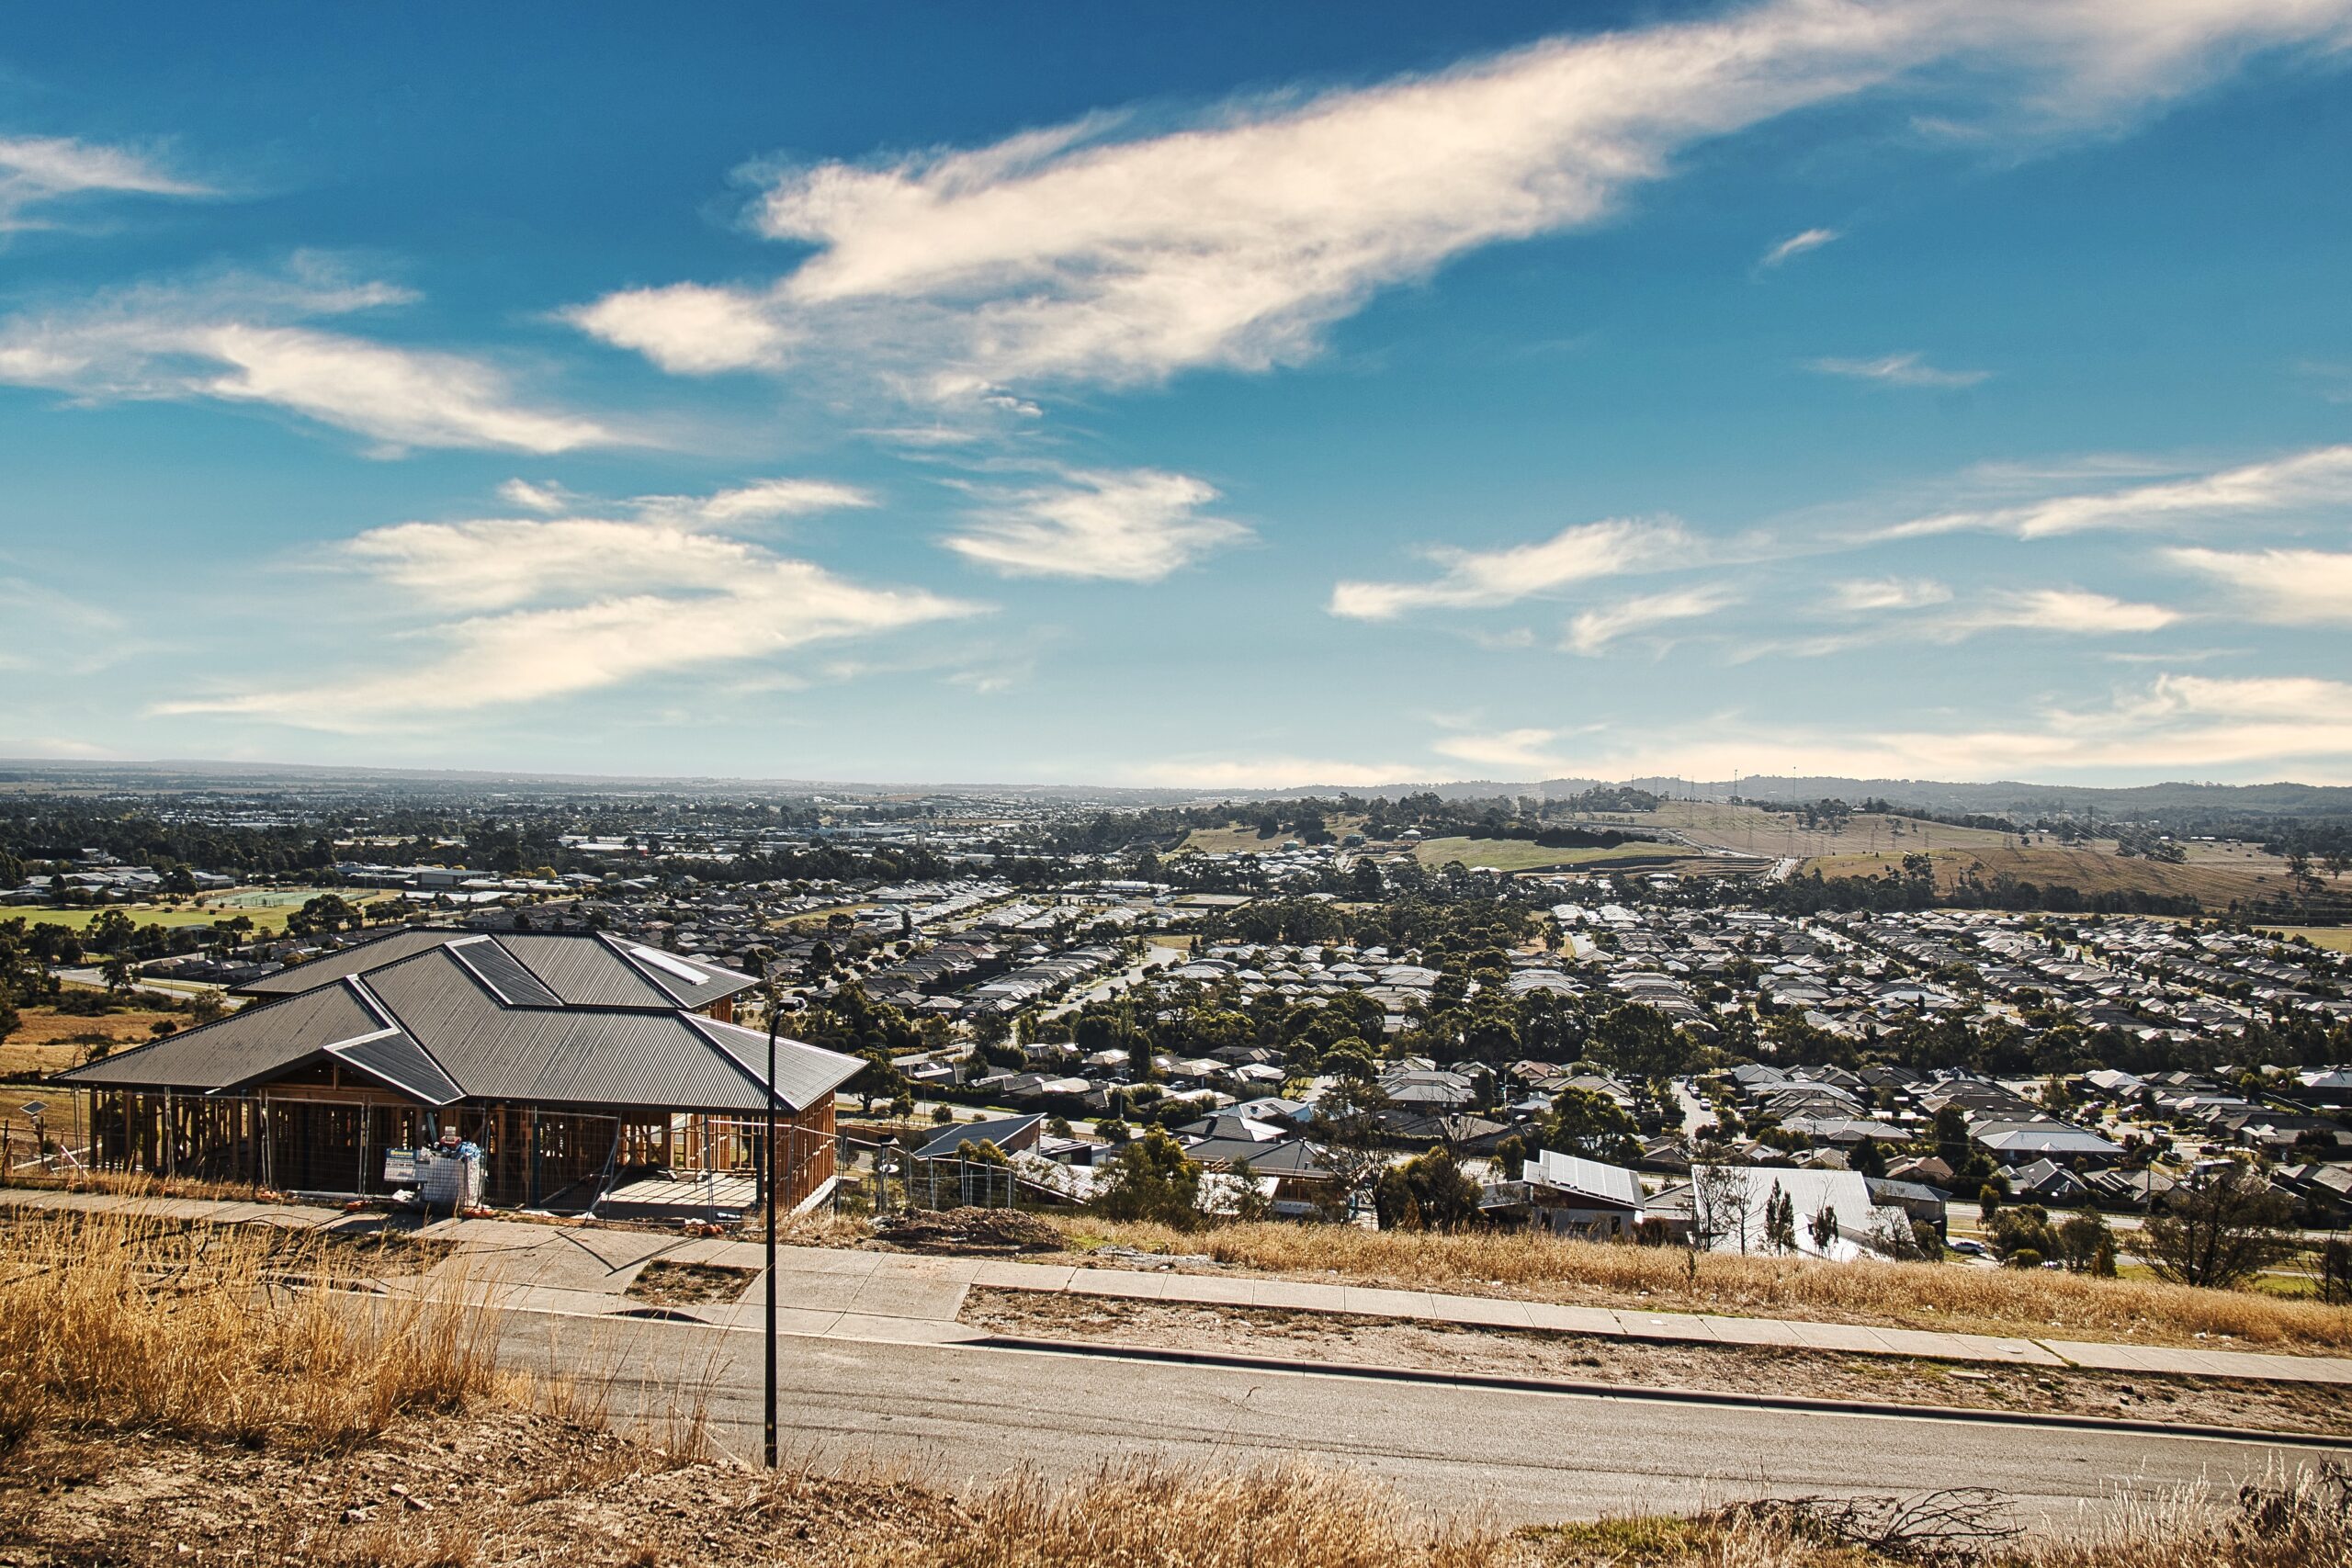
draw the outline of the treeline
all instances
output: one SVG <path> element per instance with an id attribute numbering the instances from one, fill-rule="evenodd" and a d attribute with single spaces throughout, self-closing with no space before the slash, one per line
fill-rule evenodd
<path id="1" fill-rule="evenodd" d="M 83 803 L 36 799 L 17 801 L 0 809 L 0 875 L 19 882 L 30 866 L 79 863 L 85 849 L 97 849 L 124 863 L 150 864 L 164 871 L 182 866 L 270 876 L 314 873 L 335 861 L 330 835 L 312 826 L 242 827 L 166 820 L 146 810 L 105 809 Z"/>

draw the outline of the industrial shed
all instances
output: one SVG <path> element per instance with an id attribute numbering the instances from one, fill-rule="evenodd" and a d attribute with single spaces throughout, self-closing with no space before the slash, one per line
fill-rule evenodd
<path id="1" fill-rule="evenodd" d="M 59 1085 L 90 1094 L 95 1166 L 303 1191 L 384 1193 L 383 1152 L 417 1147 L 451 1130 L 483 1150 L 488 1202 L 584 1211 L 621 1183 L 655 1173 L 748 1172 L 757 1168 L 768 1100 L 765 1035 L 732 1022 L 734 998 L 759 983 L 751 976 L 600 933 L 498 933 L 410 927 L 264 977 L 240 989 L 256 1000 L 237 1013 L 60 1075 Z M 780 1038 L 775 1084 L 779 1207 L 804 1206 L 829 1191 L 835 1173 L 834 1094 L 863 1065 L 852 1057 Z"/>

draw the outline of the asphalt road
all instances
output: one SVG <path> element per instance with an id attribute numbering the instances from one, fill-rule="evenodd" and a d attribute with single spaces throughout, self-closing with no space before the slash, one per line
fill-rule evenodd
<path id="1" fill-rule="evenodd" d="M 866 1458 L 913 1464 L 915 1474 L 947 1486 L 988 1479 L 1029 1463 L 1054 1476 L 1086 1472 L 1107 1459 L 1150 1453 L 1180 1461 L 1250 1465 L 1297 1457 L 1384 1475 L 1423 1508 L 1507 1525 L 1636 1510 L 1687 1510 L 1770 1493 L 1912 1493 L 1955 1485 L 1986 1485 L 2016 1496 L 2027 1521 L 2064 1526 L 2105 1495 L 2154 1493 L 2203 1478 L 2224 1489 L 2274 1463 L 2311 1464 L 2318 1454 L 2286 1444 L 1993 1426 L 1908 1417 L 1826 1415 L 1121 1361 L 1018 1351 L 787 1337 L 781 1341 L 782 1442 L 787 1458 L 830 1464 Z M 701 1402 L 725 1450 L 755 1461 L 761 1438 L 761 1342 L 756 1336 L 665 1324 L 612 1325 L 516 1315 L 505 1323 L 505 1351 L 523 1365 L 613 1369 L 615 1416 L 626 1423 Z"/>

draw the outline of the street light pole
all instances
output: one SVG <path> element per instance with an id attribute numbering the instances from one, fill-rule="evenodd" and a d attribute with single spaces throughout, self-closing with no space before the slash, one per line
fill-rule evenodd
<path id="1" fill-rule="evenodd" d="M 765 1269 L 763 1453 L 766 1467 L 773 1472 L 778 1465 L 777 1314 L 776 1181 L 776 1048 L 780 1010 L 775 987 L 771 977 L 767 986 L 768 1017 L 763 1161 L 765 1204 Z"/>

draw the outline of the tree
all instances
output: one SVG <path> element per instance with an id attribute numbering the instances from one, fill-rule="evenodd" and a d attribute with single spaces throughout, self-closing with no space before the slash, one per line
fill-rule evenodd
<path id="1" fill-rule="evenodd" d="M 1643 1082 L 1668 1079 L 1686 1069 L 1692 1055 L 1689 1042 L 1664 1014 L 1640 1003 L 1626 1002 L 1611 1009 L 1594 1027 L 1592 1042 L 1595 1054 L 1612 1074 Z"/>
<path id="2" fill-rule="evenodd" d="M 1496 1145 L 1493 1158 L 1504 1179 L 1516 1181 L 1521 1179 L 1528 1152 L 1525 1142 L 1518 1134 L 1512 1134 L 1502 1138 Z"/>
<path id="3" fill-rule="evenodd" d="M 2331 1304 L 2343 1305 L 2352 1304 L 2352 1244 L 2341 1238 L 2331 1238 L 2322 1248 L 2320 1258 L 2319 1293 L 2322 1300 Z"/>
<path id="4" fill-rule="evenodd" d="M 876 1099 L 895 1100 L 907 1091 L 909 1084 L 886 1050 L 873 1049 L 858 1053 L 865 1065 L 848 1086 L 862 1098 L 862 1113 L 870 1113 Z"/>
<path id="5" fill-rule="evenodd" d="M 1380 1146 L 1383 1134 L 1381 1117 L 1390 1107 L 1389 1096 L 1374 1082 L 1344 1077 L 1324 1091 L 1315 1104 L 1309 1136 L 1324 1149 L 1325 1161 L 1341 1177 L 1346 1193 L 1353 1194 L 1387 1163 Z"/>
<path id="6" fill-rule="evenodd" d="M 1776 1179 L 1766 1205 L 1764 1237 L 1766 1246 L 1772 1250 L 1784 1253 L 1798 1251 L 1796 1220 L 1793 1201 Z"/>
<path id="7" fill-rule="evenodd" d="M 137 974 L 136 964 L 127 953 L 116 953 L 107 958 L 102 967 L 102 972 L 109 992 L 118 994 L 128 993 Z"/>
<path id="8" fill-rule="evenodd" d="M 1555 1098 L 1552 1113 L 1543 1123 L 1541 1146 L 1588 1158 L 1624 1165 L 1638 1156 L 1638 1123 L 1613 1100 L 1594 1091 L 1570 1088 Z"/>
<path id="9" fill-rule="evenodd" d="M 362 911 L 337 894 L 328 893 L 313 897 L 288 917 L 287 930 L 288 934 L 300 938 L 334 934 L 345 931 L 356 931 L 361 929 L 364 919 Z M 518 910 L 517 920 L 524 919 Z"/>
<path id="10" fill-rule="evenodd" d="M 1461 1172 L 1450 1150 L 1434 1145 L 1423 1155 L 1383 1171 L 1374 1187 L 1374 1204 L 1381 1229 L 1454 1231 L 1471 1227 L 1479 1218 L 1480 1186 Z"/>
<path id="11" fill-rule="evenodd" d="M 2167 1193 L 2161 1212 L 2152 1213 L 2141 1232 L 2140 1249 L 2154 1270 L 2163 1279 L 2209 1288 L 2233 1289 L 2292 1251 L 2294 1238 L 2283 1229 L 2291 1216 L 2291 1203 L 2249 1167 L 2233 1161 L 2224 1168 L 2196 1172 Z"/>
<path id="12" fill-rule="evenodd" d="M 1155 1128 L 1122 1147 L 1092 1204 L 1096 1212 L 1112 1220 L 1159 1223 L 1180 1229 L 1191 1229 L 1199 1221 L 1197 1203 L 1202 1167 L 1188 1157 L 1173 1138 Z"/>
<path id="13" fill-rule="evenodd" d="M 1229 1168 L 1233 1196 L 1232 1219 L 1238 1223 L 1261 1222 L 1272 1218 L 1273 1213 L 1272 1201 L 1260 1184 L 1260 1180 L 1250 1162 L 1245 1157 L 1233 1159 Z"/>
<path id="14" fill-rule="evenodd" d="M 2069 1217 L 2055 1227 L 2056 1255 L 2070 1271 L 2111 1277 L 2114 1273 L 2115 1237 L 2104 1215 L 2086 1210 Z"/>
<path id="15" fill-rule="evenodd" d="M 1867 1178 L 1884 1177 L 1887 1168 L 1886 1156 L 1876 1140 L 1865 1137 L 1858 1143 L 1849 1156 L 1849 1168 Z"/>
<path id="16" fill-rule="evenodd" d="M 84 934 L 83 944 L 87 950 L 103 953 L 117 953 L 125 949 L 136 934 L 136 924 L 121 909 L 108 908 L 100 912 L 90 923 Z"/>
<path id="17" fill-rule="evenodd" d="M 1693 1242 L 1700 1250 L 1713 1250 L 1735 1241 L 1743 1255 L 1751 1249 L 1753 1177 L 1748 1168 L 1726 1165 L 1694 1165 L 1692 1174 Z"/>
<path id="18" fill-rule="evenodd" d="M 1808 1232 L 1817 1250 L 1826 1254 L 1839 1235 L 1838 1220 L 1834 1207 L 1825 1201 L 1812 1217 L 1808 1224 Z"/>
<path id="19" fill-rule="evenodd" d="M 2005 1260 L 2013 1260 L 2019 1253 L 2031 1252 L 2037 1260 L 2063 1255 L 2063 1245 L 2057 1230 L 2051 1224 L 2045 1209 L 2037 1204 L 2025 1204 L 2000 1209 L 1987 1220 L 1986 1234 L 1995 1254 Z"/>

